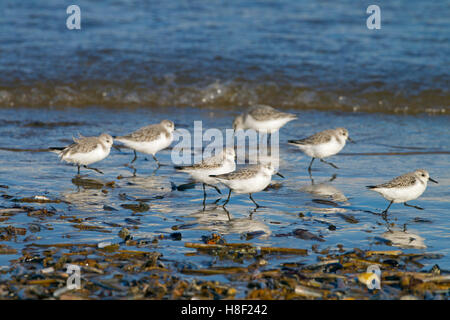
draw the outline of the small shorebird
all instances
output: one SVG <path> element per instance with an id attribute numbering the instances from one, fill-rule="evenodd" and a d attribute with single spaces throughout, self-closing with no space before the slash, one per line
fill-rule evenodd
<path id="1" fill-rule="evenodd" d="M 151 155 L 157 164 L 158 169 L 161 165 L 155 156 L 156 153 L 168 147 L 172 143 L 173 139 L 174 123 L 169 120 L 164 120 L 157 124 L 150 125 L 139 129 L 127 135 L 115 137 L 115 140 L 121 142 L 126 146 L 134 150 L 134 157 L 130 164 L 137 160 L 137 155 L 136 151 Z"/>
<path id="2" fill-rule="evenodd" d="M 226 147 L 223 151 L 216 155 L 205 159 L 201 162 L 190 166 L 176 166 L 175 169 L 181 172 L 188 173 L 194 180 L 202 183 L 203 187 L 204 197 L 203 201 L 203 205 L 205 205 L 206 197 L 206 193 L 205 186 L 209 186 L 216 189 L 216 190 L 220 195 L 221 193 L 220 189 L 215 185 L 220 182 L 215 178 L 214 178 L 209 175 L 217 175 L 229 173 L 236 169 L 235 159 L 236 155 L 233 147 Z"/>
<path id="3" fill-rule="evenodd" d="M 232 191 L 239 194 L 249 194 L 249 197 L 256 206 L 256 208 L 260 207 L 255 201 L 252 196 L 252 193 L 259 192 L 265 189 L 271 181 L 272 175 L 276 174 L 283 178 L 285 178 L 280 173 L 276 173 L 274 167 L 270 164 L 263 164 L 248 166 L 239 170 L 230 173 L 218 175 L 211 175 L 229 188 L 228 198 L 223 205 L 224 207 L 229 202 Z"/>
<path id="4" fill-rule="evenodd" d="M 404 203 L 405 206 L 412 207 L 423 211 L 423 208 L 407 204 L 407 201 L 416 199 L 422 195 L 426 188 L 428 180 L 438 184 L 437 180 L 431 179 L 427 170 L 419 169 L 417 170 L 397 177 L 386 183 L 374 186 L 367 186 L 367 188 L 381 194 L 386 200 L 390 201 L 389 205 L 382 213 L 386 215 L 392 203 Z"/>
<path id="5" fill-rule="evenodd" d="M 60 159 L 67 162 L 76 164 L 78 168 L 78 176 L 80 173 L 80 166 L 83 166 L 84 168 L 94 170 L 102 174 L 104 173 L 96 168 L 88 167 L 91 164 L 103 160 L 109 155 L 111 147 L 113 143 L 113 138 L 108 134 L 104 133 L 97 137 L 85 137 L 81 136 L 78 138 L 73 137 L 74 143 L 68 146 L 60 148 L 49 148 L 49 150 L 58 154 Z"/>
<path id="6" fill-rule="evenodd" d="M 337 128 L 319 132 L 309 137 L 303 139 L 297 140 L 288 140 L 289 143 L 296 146 L 308 156 L 313 157 L 308 168 L 308 171 L 311 175 L 311 169 L 313 162 L 317 157 L 320 161 L 328 164 L 337 169 L 339 168 L 332 163 L 324 160 L 326 158 L 336 154 L 340 152 L 346 144 L 346 140 L 353 142 L 349 137 L 347 129 L 343 128 Z"/>
<path id="7" fill-rule="evenodd" d="M 255 130 L 259 132 L 271 134 L 277 131 L 287 123 L 298 118 L 294 114 L 282 112 L 272 107 L 265 105 L 258 105 L 251 107 L 244 113 L 236 117 L 233 123 L 233 127 L 234 131 L 242 129 L 242 130 L 251 129 Z"/>

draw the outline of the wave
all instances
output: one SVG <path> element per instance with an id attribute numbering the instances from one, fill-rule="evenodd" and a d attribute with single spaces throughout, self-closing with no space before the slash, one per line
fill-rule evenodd
<path id="1" fill-rule="evenodd" d="M 88 107 L 92 106 L 113 107 L 196 107 L 219 108 L 240 108 L 259 103 L 271 105 L 283 109 L 304 109 L 327 110 L 349 112 L 372 112 L 410 114 L 417 114 L 424 113 L 438 115 L 448 115 L 450 96 L 448 91 L 441 89 L 425 89 L 416 92 L 411 90 L 392 90 L 386 89 L 377 83 L 365 83 L 351 89 L 331 89 L 315 88 L 286 84 L 277 84 L 273 82 L 261 82 L 237 80 L 227 81 L 215 81 L 205 84 L 191 83 L 180 83 L 173 79 L 169 81 L 162 81 L 158 84 L 146 85 L 141 82 L 122 82 L 91 80 L 85 80 L 72 83 L 62 83 L 51 81 L 39 82 L 32 84 L 16 84 L 5 86 L 0 86 L 0 107 Z"/>

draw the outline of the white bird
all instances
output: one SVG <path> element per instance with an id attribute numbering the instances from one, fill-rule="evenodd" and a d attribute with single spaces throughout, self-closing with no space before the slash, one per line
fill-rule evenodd
<path id="1" fill-rule="evenodd" d="M 390 201 L 389 205 L 382 213 L 386 215 L 392 203 L 404 203 L 405 206 L 412 207 L 423 210 L 423 208 L 407 204 L 406 202 L 412 200 L 416 199 L 421 196 L 426 189 L 428 180 L 438 184 L 437 180 L 431 179 L 427 170 L 420 169 L 410 172 L 395 178 L 386 183 L 374 186 L 367 186 L 367 188 L 381 194 L 386 200 Z"/>
<path id="2" fill-rule="evenodd" d="M 255 201 L 252 196 L 252 193 L 259 192 L 265 189 L 271 182 L 272 175 L 276 174 L 284 178 L 280 173 L 276 173 L 273 165 L 269 163 L 270 164 L 263 164 L 248 166 L 239 170 L 230 173 L 218 175 L 211 175 L 229 188 L 229 194 L 227 199 L 223 205 L 224 207 L 229 202 L 232 191 L 239 194 L 249 194 L 250 198 L 257 208 L 260 207 Z"/>
<path id="3" fill-rule="evenodd" d="M 77 165 L 78 169 L 78 176 L 80 173 L 80 166 L 102 173 L 104 173 L 95 168 L 87 167 L 91 164 L 103 160 L 109 155 L 111 147 L 113 143 L 113 138 L 108 134 L 104 133 L 97 137 L 85 137 L 81 136 L 78 138 L 73 138 L 74 143 L 68 146 L 61 148 L 49 148 L 49 150 L 58 154 L 60 159 L 63 161 Z"/>
<path id="4" fill-rule="evenodd" d="M 326 161 L 323 159 L 329 157 L 338 153 L 343 149 L 346 143 L 346 139 L 352 142 L 354 141 L 349 138 L 348 130 L 344 128 L 337 128 L 319 132 L 309 137 L 303 139 L 297 140 L 288 140 L 289 143 L 296 146 L 308 156 L 313 157 L 308 168 L 308 172 L 311 173 L 311 169 L 314 159 L 317 158 L 322 162 L 327 163 L 335 168 L 339 168 L 331 162 Z"/>
<path id="5" fill-rule="evenodd" d="M 220 182 L 215 178 L 209 175 L 218 175 L 232 172 L 236 169 L 235 156 L 236 158 L 235 150 L 231 147 L 226 147 L 223 151 L 216 155 L 205 159 L 201 162 L 190 166 L 176 166 L 175 169 L 181 172 L 188 173 L 194 180 L 202 183 L 204 195 L 203 204 L 205 204 L 206 197 L 206 193 L 205 186 L 209 186 L 215 188 L 217 192 L 221 194 L 220 189 L 215 185 Z"/>
<path id="6" fill-rule="evenodd" d="M 158 152 L 168 147 L 173 142 L 173 132 L 175 128 L 174 123 L 169 120 L 164 120 L 157 124 L 150 125 L 139 129 L 127 135 L 115 137 L 115 140 L 122 142 L 126 146 L 134 150 L 134 157 L 131 163 L 133 163 L 137 158 L 136 151 L 151 155 L 159 167 L 160 164 L 155 155 Z"/>
<path id="7" fill-rule="evenodd" d="M 282 112 L 272 107 L 265 105 L 258 105 L 251 107 L 245 112 L 236 117 L 233 123 L 233 130 L 241 130 L 252 129 L 262 133 L 267 133 L 271 134 L 277 131 L 287 123 L 298 118 L 294 114 Z"/>

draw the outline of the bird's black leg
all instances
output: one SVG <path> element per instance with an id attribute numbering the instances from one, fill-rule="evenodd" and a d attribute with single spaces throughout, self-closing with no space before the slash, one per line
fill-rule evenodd
<path id="1" fill-rule="evenodd" d="M 322 159 L 320 159 L 320 161 L 330 165 L 331 166 L 337 169 L 339 169 L 337 166 L 330 162 L 328 162 Z"/>
<path id="2" fill-rule="evenodd" d="M 405 202 L 404 205 L 404 206 L 411 207 L 415 208 L 419 210 L 424 210 L 424 209 L 418 206 L 410 205 Z"/>
<path id="3" fill-rule="evenodd" d="M 152 156 L 158 167 L 158 168 L 162 165 L 160 163 L 155 156 L 156 155 L 152 155 Z"/>
<path id="4" fill-rule="evenodd" d="M 229 211 L 223 206 L 223 208 L 226 213 L 229 220 L 230 222 L 231 220 L 231 219 Z"/>
<path id="5" fill-rule="evenodd" d="M 222 194 L 219 188 L 216 186 L 208 184 L 205 184 L 208 186 L 213 188 L 220 194 Z"/>
<path id="6" fill-rule="evenodd" d="M 312 158 L 312 159 L 308 168 L 308 171 L 311 177 L 311 168 L 313 163 L 315 159 L 316 158 Z"/>
<path id="7" fill-rule="evenodd" d="M 80 175 L 80 165 L 77 165 L 78 169 L 78 175 Z"/>
<path id="8" fill-rule="evenodd" d="M 231 195 L 231 191 L 232 193 L 231 189 L 229 189 L 229 193 L 226 201 L 224 202 L 223 207 L 225 207 L 225 205 L 229 202 Z"/>
<path id="9" fill-rule="evenodd" d="M 137 154 L 135 150 L 134 151 L 134 156 L 133 160 L 129 163 L 131 164 L 135 162 L 137 158 Z"/>
<path id="10" fill-rule="evenodd" d="M 260 204 L 259 206 L 253 198 L 251 194 L 249 194 L 249 197 L 256 206 L 256 208 L 259 208 L 260 206 Z"/>
<path id="11" fill-rule="evenodd" d="M 382 213 L 382 214 L 386 216 L 389 209 L 393 202 L 393 200 L 391 201 L 390 202 L 388 206 Z"/>
<path id="12" fill-rule="evenodd" d="M 331 182 L 335 180 L 337 176 L 336 174 L 331 175 L 333 176 L 327 181 Z"/>
<path id="13" fill-rule="evenodd" d="M 82 166 L 87 169 L 93 170 L 101 174 L 103 174 L 103 172 L 98 169 L 91 167 L 89 167 L 85 165 Z"/>
<path id="14" fill-rule="evenodd" d="M 203 183 L 202 184 L 204 196 L 203 201 L 203 211 L 205 211 L 206 197 L 206 192 L 205 185 L 207 184 Z"/>

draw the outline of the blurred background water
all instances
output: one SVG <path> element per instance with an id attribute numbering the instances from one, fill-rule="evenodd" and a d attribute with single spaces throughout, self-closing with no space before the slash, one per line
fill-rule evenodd
<path id="1" fill-rule="evenodd" d="M 203 256 L 185 256 L 184 242 L 197 242 L 212 231 L 221 232 L 229 242 L 246 241 L 256 245 L 307 248 L 317 244 L 319 249 L 342 247 L 383 250 L 400 247 L 407 252 L 432 252 L 442 254 L 442 259 L 422 262 L 425 270 L 437 263 L 444 269 L 450 269 L 449 170 L 449 67 L 450 2 L 404 1 L 381 3 L 381 30 L 368 30 L 366 8 L 373 3 L 349 1 L 131 1 L 76 1 L 81 9 L 81 30 L 67 30 L 66 23 L 68 3 L 57 1 L 5 1 L 0 2 L 0 186 L 0 208 L 12 207 L 14 199 L 39 195 L 70 202 L 53 204 L 29 204 L 35 208 L 55 208 L 58 214 L 42 218 L 19 213 L 2 220 L 1 226 L 27 227 L 27 236 L 4 242 L 19 251 L 29 243 L 121 241 L 117 233 L 124 226 L 132 228 L 134 238 L 150 238 L 156 235 L 173 233 L 173 226 L 181 226 L 182 241 L 162 240 L 157 248 L 165 257 L 203 267 L 215 264 Z M 164 164 L 156 173 L 152 158 L 140 155 L 136 163 L 138 177 L 131 177 L 131 170 L 123 165 L 132 159 L 132 152 L 112 150 L 109 157 L 96 165 L 105 175 L 88 172 L 90 178 L 116 182 L 116 187 L 105 193 L 100 189 L 83 187 L 72 181 L 77 168 L 59 162 L 55 154 L 34 150 L 65 145 L 77 134 L 98 135 L 102 132 L 118 135 L 167 118 L 173 120 L 176 126 L 192 130 L 194 120 L 203 120 L 203 128 L 229 129 L 233 119 L 242 109 L 254 103 L 264 103 L 297 114 L 299 119 L 288 124 L 280 132 L 280 171 L 286 176 L 285 180 L 273 179 L 280 187 L 253 195 L 264 207 L 250 215 L 254 206 L 246 196 L 233 196 L 228 208 L 230 216 L 213 202 L 217 199 L 214 189 L 208 193 L 206 212 L 202 211 L 202 191 L 200 186 L 182 192 L 171 189 L 189 181 L 187 175 L 175 173 L 171 165 L 170 148 L 157 155 Z M 439 184 L 432 184 L 414 204 L 424 207 L 424 211 L 393 204 L 388 223 L 376 214 L 388 205 L 378 194 L 365 189 L 366 185 L 380 183 L 418 168 L 426 168 Z M 347 127 L 356 144 L 346 146 L 342 153 L 330 160 L 341 168 L 336 170 L 322 163 L 315 163 L 312 182 L 306 170 L 310 160 L 285 142 L 336 126 Z M 74 215 L 111 233 L 77 229 L 60 215 Z M 326 241 L 306 240 L 284 235 L 300 227 Z M 138 202 L 146 198 L 150 210 L 135 214 L 120 205 Z M 310 256 L 295 258 L 302 263 L 313 262 L 318 258 L 310 249 Z M 18 255 L 0 255 L 0 265 L 6 265 Z M 289 258 L 281 257 L 269 262 L 272 267 Z"/>
<path id="2" fill-rule="evenodd" d="M 0 23 L 0 106 L 82 106 L 97 105 L 123 107 L 209 106 L 234 108 L 259 102 L 297 109 L 309 108 L 354 111 L 372 111 L 445 114 L 448 110 L 450 11 L 449 1 L 398 1 L 381 4 L 381 30 L 369 30 L 366 25 L 369 2 L 341 1 L 304 1 L 292 0 L 270 1 L 150 1 L 112 0 L 99 2 L 77 1 L 81 11 L 81 30 L 67 30 L 67 4 L 58 0 L 40 1 L 19 1 L 5 0 L 0 3 L 1 16 Z"/>

